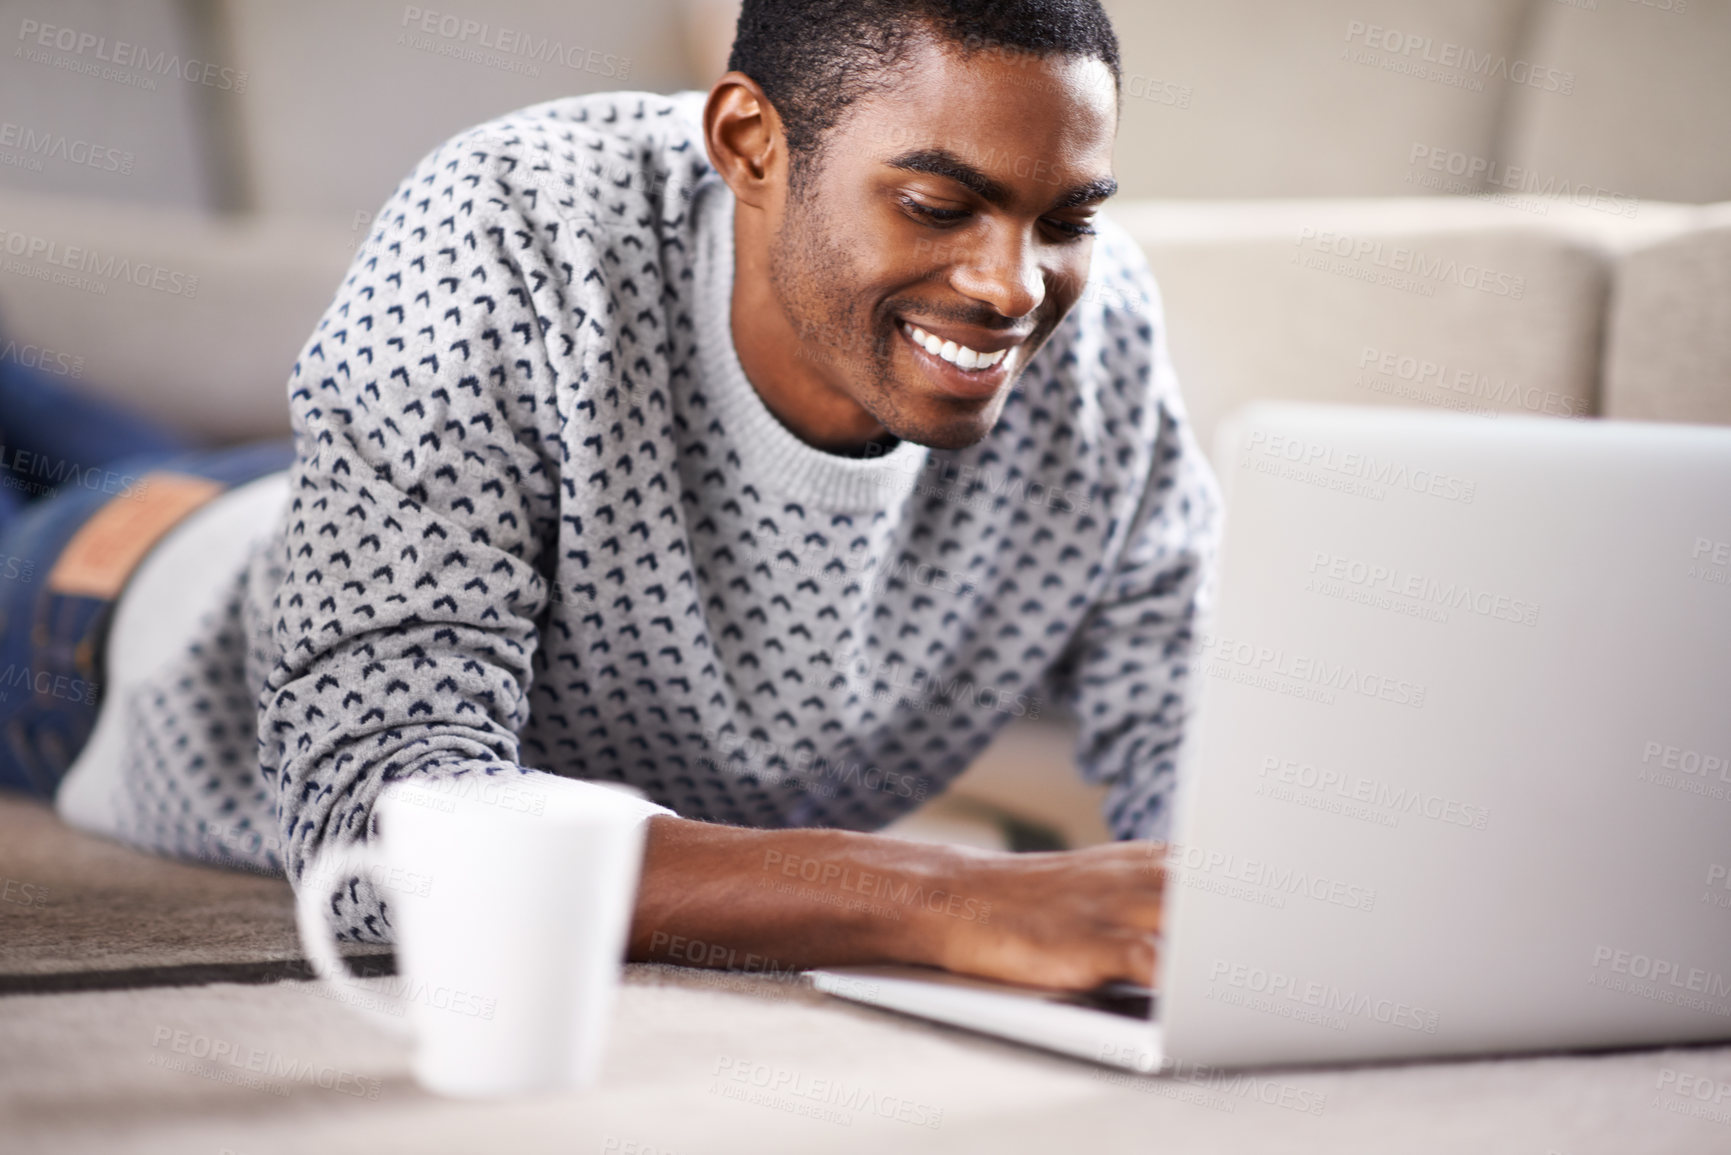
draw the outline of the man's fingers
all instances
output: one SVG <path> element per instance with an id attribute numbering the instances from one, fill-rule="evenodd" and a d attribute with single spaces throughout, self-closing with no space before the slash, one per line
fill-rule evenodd
<path id="1" fill-rule="evenodd" d="M 1093 889 L 1071 893 L 1066 899 L 1078 913 L 1083 913 L 1105 927 L 1120 927 L 1140 932 L 1154 932 L 1161 929 L 1164 899 L 1163 878 L 1157 873 L 1114 872 Z"/>
<path id="2" fill-rule="evenodd" d="M 1157 969 L 1159 947 L 1157 935 L 1143 935 L 1135 938 L 1126 943 L 1121 953 L 1121 973 L 1110 976 L 1152 988 Z"/>
<path id="3" fill-rule="evenodd" d="M 1084 954 L 1086 962 L 1081 972 L 1070 975 L 1064 985 L 1079 989 L 1092 989 L 1110 981 L 1123 981 L 1152 987 L 1158 964 L 1159 941 L 1157 935 L 1125 932 L 1096 940 Z"/>
<path id="4" fill-rule="evenodd" d="M 1162 928 L 1163 896 L 1159 891 L 1134 893 L 1125 898 L 1118 909 L 1118 916 L 1127 928 L 1141 932 L 1157 932 Z"/>

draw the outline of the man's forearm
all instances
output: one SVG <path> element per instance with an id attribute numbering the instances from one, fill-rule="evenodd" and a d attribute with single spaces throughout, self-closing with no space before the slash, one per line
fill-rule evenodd
<path id="1" fill-rule="evenodd" d="M 887 880 L 905 893 L 914 886 L 925 892 L 946 888 L 965 852 L 950 848 L 831 829 L 754 830 L 659 816 L 650 821 L 629 949 L 631 960 L 755 969 L 780 969 L 887 962 L 939 962 L 941 932 L 926 911 L 874 902 L 864 896 Z"/>
<path id="2" fill-rule="evenodd" d="M 826 829 L 755 830 L 657 816 L 651 819 L 628 953 L 633 960 L 775 972 L 815 967 L 912 962 L 1005 981 L 1082 990 L 1116 978 L 1148 984 L 1154 975 L 1164 876 L 1162 851 L 1153 844 L 1121 843 L 1062 852 L 1015 854 L 912 842 L 891 837 Z"/>

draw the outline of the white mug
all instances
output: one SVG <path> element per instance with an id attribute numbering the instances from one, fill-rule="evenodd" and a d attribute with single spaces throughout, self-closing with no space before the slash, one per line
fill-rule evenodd
<path id="1" fill-rule="evenodd" d="M 446 1095 L 477 1097 L 579 1090 L 592 1086 L 598 1076 L 634 905 L 647 819 L 668 810 L 645 801 L 629 789 L 539 774 L 505 776 L 474 774 L 436 781 L 401 780 L 387 785 L 377 797 L 378 836 L 368 844 L 330 849 L 310 866 L 297 889 L 297 921 L 313 971 L 345 1000 L 362 1007 L 385 1002 L 383 1021 L 410 1027 L 418 1042 L 413 1068 L 422 1087 Z M 386 904 L 395 934 L 397 976 L 380 989 L 357 983 L 339 958 L 329 923 L 329 900 L 339 885 L 365 876 Z"/>

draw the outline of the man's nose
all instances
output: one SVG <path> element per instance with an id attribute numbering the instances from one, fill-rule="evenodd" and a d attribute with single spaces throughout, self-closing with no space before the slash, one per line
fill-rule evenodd
<path id="1" fill-rule="evenodd" d="M 975 247 L 959 254 L 950 276 L 952 286 L 957 292 L 990 305 L 1000 315 L 1011 318 L 1024 317 L 1039 307 L 1046 295 L 1045 277 L 1038 261 L 1037 247 L 1030 230 L 1009 226 L 995 229 Z"/>

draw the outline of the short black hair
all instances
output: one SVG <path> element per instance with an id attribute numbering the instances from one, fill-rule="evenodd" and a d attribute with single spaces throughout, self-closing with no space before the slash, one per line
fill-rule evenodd
<path id="1" fill-rule="evenodd" d="M 892 74 L 915 45 L 934 34 L 967 55 L 993 53 L 1024 60 L 1058 54 L 1097 58 L 1109 67 L 1117 96 L 1122 84 L 1118 41 L 1099 0 L 744 0 L 727 68 L 747 74 L 761 86 L 783 122 L 790 155 L 790 183 L 796 190 L 817 166 L 825 137 L 855 101 L 888 87 Z"/>

